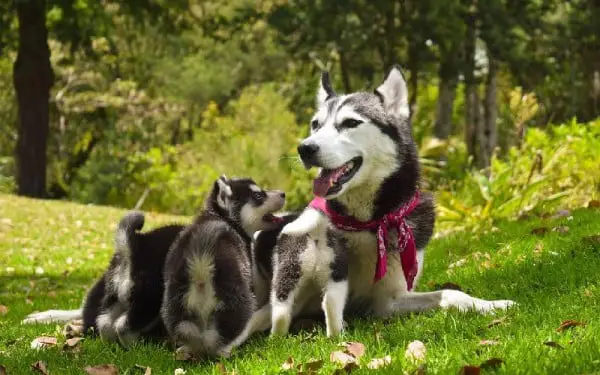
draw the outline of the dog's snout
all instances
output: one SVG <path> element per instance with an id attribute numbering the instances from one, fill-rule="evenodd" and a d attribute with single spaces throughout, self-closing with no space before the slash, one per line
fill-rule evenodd
<path id="1" fill-rule="evenodd" d="M 281 191 L 280 190 L 279 195 L 282 199 L 286 199 L 284 198 L 286 197 L 285 192 Z"/>
<path id="2" fill-rule="evenodd" d="M 316 155 L 319 149 L 319 146 L 315 143 L 301 143 L 298 147 L 298 152 L 302 160 L 306 163 L 308 163 L 313 162 Z"/>

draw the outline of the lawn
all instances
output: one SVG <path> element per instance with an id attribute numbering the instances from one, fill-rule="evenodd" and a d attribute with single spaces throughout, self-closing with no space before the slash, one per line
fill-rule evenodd
<path id="1" fill-rule="evenodd" d="M 268 374 L 282 372 L 281 365 L 291 356 L 296 364 L 320 359 L 324 361 L 319 373 L 331 374 L 340 366 L 330 360 L 330 352 L 341 350 L 340 341 L 361 342 L 367 349 L 355 374 L 371 372 L 366 365 L 372 359 L 390 356 L 392 363 L 379 371 L 392 374 L 415 371 L 418 365 L 405 358 L 406 347 L 413 340 L 421 340 L 427 349 L 424 367 L 428 374 L 458 374 L 465 365 L 478 365 L 491 358 L 502 358 L 503 364 L 492 371 L 509 374 L 565 374 L 600 373 L 600 209 L 579 209 L 559 216 L 501 223 L 487 233 L 459 233 L 432 241 L 427 251 L 425 271 L 418 287 L 422 291 L 435 289 L 439 284 L 452 283 L 481 298 L 515 300 L 520 304 L 516 308 L 490 316 L 452 311 L 438 311 L 384 320 L 352 320 L 343 337 L 334 340 L 325 338 L 323 328 L 284 338 L 255 337 L 220 366 L 214 362 L 192 363 L 176 361 L 168 347 L 143 342 L 126 351 L 117 346 L 85 338 L 76 352 L 63 350 L 62 327 L 53 325 L 19 325 L 20 320 L 30 312 L 54 308 L 78 308 L 86 290 L 104 269 L 112 252 L 112 234 L 123 210 L 61 202 L 37 201 L 0 194 L 0 304 L 7 308 L 0 308 L 0 364 L 6 367 L 8 374 L 32 374 L 31 364 L 39 360 L 46 361 L 50 374 L 83 374 L 85 366 L 111 363 L 116 365 L 122 374 L 144 374 L 136 365 L 150 366 L 153 374 L 173 374 L 175 369 L 182 368 L 189 374 L 213 373 Z M 147 228 L 174 221 L 185 222 L 187 218 L 148 213 Z M 56 336 L 59 345 L 39 350 L 31 349 L 30 344 L 37 336 Z M 584 324 L 557 332 L 562 322 L 570 319 Z"/>

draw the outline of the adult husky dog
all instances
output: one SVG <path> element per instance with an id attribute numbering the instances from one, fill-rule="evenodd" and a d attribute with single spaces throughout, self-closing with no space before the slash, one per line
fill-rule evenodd
<path id="1" fill-rule="evenodd" d="M 403 313 L 417 312 L 438 308 L 456 308 L 461 311 L 474 310 L 484 313 L 497 309 L 506 309 L 515 302 L 507 300 L 484 301 L 457 290 L 442 290 L 431 292 L 414 292 L 413 289 L 423 269 L 424 250 L 433 233 L 435 216 L 432 194 L 418 192 L 420 174 L 418 157 L 410 126 L 407 86 L 399 67 L 395 66 L 390 71 L 382 84 L 372 93 L 360 92 L 343 95 L 336 94 L 330 84 L 327 73 L 322 74 L 317 97 L 317 111 L 311 122 L 311 133 L 298 147 L 299 156 L 306 168 L 321 168 L 312 188 L 317 199 L 295 220 L 284 227 L 278 241 L 278 247 L 283 239 L 287 242 L 293 237 L 306 248 L 328 245 L 326 235 L 332 228 L 337 231 L 346 246 L 349 290 L 347 300 L 341 292 L 339 300 L 330 304 L 337 309 L 345 309 L 345 314 L 385 317 Z M 298 280 L 286 280 L 281 285 L 277 279 L 273 279 L 271 302 L 256 312 L 237 341 L 241 342 L 254 332 L 267 329 L 272 324 L 272 332 L 285 331 L 294 315 L 317 313 L 321 308 L 321 298 L 301 302 L 301 306 L 289 304 L 289 298 L 279 298 L 276 290 L 296 284 Z M 301 278 L 302 271 L 288 272 L 288 278 Z M 307 261 L 301 248 L 297 252 L 301 265 Z"/>
<path id="2" fill-rule="evenodd" d="M 383 82 L 373 93 L 361 92 L 338 96 L 331 87 L 327 72 L 322 75 L 317 97 L 318 110 L 311 123 L 311 134 L 297 148 L 306 168 L 315 167 L 322 169 L 314 182 L 314 195 L 324 198 L 329 210 L 364 223 L 376 221 L 410 203 L 418 192 L 420 172 L 417 153 L 410 124 L 407 86 L 399 67 L 394 65 Z M 387 268 L 380 280 L 373 282 L 378 256 L 378 242 L 375 231 L 340 231 L 348 243 L 349 287 L 348 310 L 383 316 L 441 308 L 452 308 L 485 312 L 496 309 L 506 309 L 515 302 L 507 300 L 489 301 L 475 298 L 457 290 L 444 290 L 421 293 L 412 291 L 423 269 L 424 250 L 433 233 L 435 214 L 432 194 L 421 193 L 412 212 L 405 217 L 414 237 L 417 266 L 414 280 L 407 280 L 398 249 L 389 245 L 387 249 Z M 284 228 L 284 234 L 309 235 L 318 225 L 331 225 L 317 208 L 308 207 L 298 219 Z M 393 245 L 396 232 L 390 229 L 387 243 Z"/>

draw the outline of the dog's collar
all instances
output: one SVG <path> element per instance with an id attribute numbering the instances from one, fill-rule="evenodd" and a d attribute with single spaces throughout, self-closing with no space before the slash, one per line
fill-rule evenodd
<path id="1" fill-rule="evenodd" d="M 397 243 L 400 254 L 402 266 L 408 289 L 411 290 L 418 268 L 418 264 L 416 254 L 416 244 L 412 229 L 408 225 L 405 220 L 406 216 L 410 214 L 419 203 L 419 192 L 417 191 L 413 196 L 411 200 L 397 209 L 388 213 L 381 218 L 376 220 L 366 221 L 360 221 L 351 216 L 345 216 L 332 209 L 325 199 L 320 197 L 315 197 L 308 206 L 325 214 L 338 229 L 346 231 L 357 231 L 376 230 L 377 240 L 377 260 L 374 279 L 374 283 L 378 281 L 387 273 L 387 264 L 388 230 L 391 228 L 397 231 L 398 243 Z"/>

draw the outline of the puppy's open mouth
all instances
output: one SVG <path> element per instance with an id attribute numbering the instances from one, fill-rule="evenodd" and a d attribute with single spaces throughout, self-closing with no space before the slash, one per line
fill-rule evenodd
<path id="1" fill-rule="evenodd" d="M 284 219 L 271 213 L 268 213 L 262 217 L 262 220 L 267 223 L 272 223 L 276 224 L 277 223 L 281 223 L 283 220 Z"/>
<path id="2" fill-rule="evenodd" d="M 361 167 L 363 159 L 359 156 L 352 159 L 348 162 L 337 168 L 333 169 L 327 169 L 323 168 L 313 183 L 313 192 L 316 196 L 323 197 L 339 192 L 342 189 L 343 185 L 351 179 Z"/>

